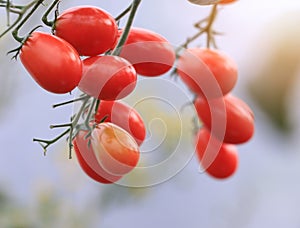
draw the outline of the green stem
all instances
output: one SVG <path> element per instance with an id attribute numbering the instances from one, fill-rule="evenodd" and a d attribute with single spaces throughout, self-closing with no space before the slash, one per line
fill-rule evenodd
<path id="1" fill-rule="evenodd" d="M 58 128 L 71 127 L 72 125 L 72 123 L 68 123 L 66 124 L 52 125 L 50 125 L 50 129 Z"/>
<path id="2" fill-rule="evenodd" d="M 132 4 L 128 7 L 121 13 L 115 18 L 115 21 L 118 21 L 122 18 L 128 13 L 131 11 L 132 5 Z"/>
<path id="3" fill-rule="evenodd" d="M 35 142 L 39 142 L 42 147 L 43 147 L 44 151 L 44 155 L 46 155 L 47 149 L 49 146 L 55 143 L 63 137 L 69 133 L 70 129 L 68 129 L 62 133 L 55 138 L 51 140 L 35 139 L 32 140 Z"/>
<path id="4" fill-rule="evenodd" d="M 65 105 L 74 103 L 80 101 L 84 100 L 90 97 L 89 95 L 84 95 L 86 96 L 79 97 L 79 98 L 68 101 L 53 105 L 52 107 L 55 108 L 60 107 Z"/>
<path id="5" fill-rule="evenodd" d="M 120 54 L 122 46 L 124 45 L 126 41 L 130 31 L 131 26 L 132 26 L 135 15 L 137 11 L 138 7 L 141 2 L 141 0 L 133 0 L 133 2 L 130 9 L 130 14 L 127 21 L 126 25 L 118 42 L 115 48 L 112 52 L 111 55 L 115 55 L 117 56 Z"/>
<path id="6" fill-rule="evenodd" d="M 101 100 L 98 99 L 95 107 L 95 113 L 97 113 Z"/>
<path id="7" fill-rule="evenodd" d="M 54 19 L 55 20 L 50 21 L 49 22 L 48 17 L 51 12 L 55 6 L 57 6 L 58 3 L 59 5 L 60 0 L 55 0 L 44 14 L 42 18 L 43 23 L 48 26 L 50 27 L 54 27 L 53 26 L 56 20 L 56 15 Z"/>
<path id="8" fill-rule="evenodd" d="M 207 36 L 207 42 L 206 44 L 207 48 L 210 48 L 210 44 L 212 40 L 212 26 L 216 18 L 217 14 L 217 4 L 215 4 L 215 6 L 214 4 L 209 18 L 208 23 L 205 30 L 206 30 Z"/>
<path id="9" fill-rule="evenodd" d="M 94 110 L 94 108 L 96 104 L 98 99 L 97 98 L 93 98 L 93 100 L 88 112 L 88 113 L 85 120 L 85 127 L 90 130 L 91 130 L 91 128 L 89 124 L 91 119 L 92 119 L 92 115 Z"/>
<path id="10" fill-rule="evenodd" d="M 35 4 L 31 10 L 26 16 L 18 25 L 13 31 L 12 34 L 16 41 L 21 42 L 19 43 L 25 42 L 23 41 L 27 38 L 25 37 L 20 37 L 18 34 L 18 33 L 20 29 L 27 21 L 33 14 L 43 2 L 45 0 L 38 0 L 33 2 L 35 3 Z M 26 10 L 25 11 L 26 13 Z"/>
<path id="11" fill-rule="evenodd" d="M 9 11 L 9 13 L 12 13 L 20 15 L 22 12 L 20 10 L 16 9 L 14 9 L 10 8 Z M 10 27 L 10 22 L 8 26 L 7 24 L 7 27 Z M 9 18 L 9 20 L 10 20 L 10 19 Z"/>
<path id="12" fill-rule="evenodd" d="M 8 0 L 6 4 L 6 9 L 7 23 L 8 28 L 10 25 L 10 8 L 11 4 L 10 0 Z"/>
<path id="13" fill-rule="evenodd" d="M 208 49 L 210 47 L 210 43 L 213 43 L 215 46 L 214 42 L 213 35 L 216 34 L 212 29 L 212 27 L 217 15 L 217 4 L 214 4 L 210 13 L 210 15 L 206 18 L 201 20 L 193 25 L 198 29 L 200 29 L 195 35 L 189 38 L 187 38 L 186 42 L 181 45 L 176 49 L 176 53 L 177 53 L 183 48 L 187 48 L 189 44 L 205 33 L 207 34 L 207 38 L 206 45 Z M 207 23 L 203 28 L 201 25 L 205 22 L 207 22 Z"/>
<path id="14" fill-rule="evenodd" d="M 35 142 L 39 142 L 39 144 L 43 147 L 44 151 L 44 154 L 46 154 L 47 148 L 51 145 L 55 143 L 63 137 L 69 133 L 70 133 L 69 141 L 70 149 L 69 156 L 71 159 L 71 151 L 72 147 L 73 133 L 74 129 L 78 124 L 80 117 L 85 109 L 87 103 L 88 103 L 90 96 L 86 97 L 82 104 L 80 109 L 71 123 L 58 125 L 53 125 L 49 127 L 52 128 L 56 128 L 67 127 L 69 128 L 53 139 L 51 140 L 38 139 L 34 138 L 33 141 Z"/>
<path id="15" fill-rule="evenodd" d="M 15 27 L 22 19 L 24 15 L 27 11 L 28 10 L 35 4 L 37 3 L 37 0 L 30 2 L 28 5 L 24 6 L 14 6 L 14 8 L 22 10 L 20 11 L 15 11 L 11 9 L 11 12 L 14 13 L 18 14 L 18 17 L 13 24 L 8 27 L 5 31 L 0 34 L 0 39 Z"/>

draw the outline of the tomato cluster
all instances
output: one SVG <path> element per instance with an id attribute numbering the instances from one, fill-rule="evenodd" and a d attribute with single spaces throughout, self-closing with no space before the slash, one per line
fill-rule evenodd
<path id="1" fill-rule="evenodd" d="M 68 127 L 70 128 L 54 140 L 50 141 L 34 139 L 41 143 L 45 143 L 44 149 L 61 137 L 69 133 L 70 152 L 73 146 L 79 163 L 84 172 L 95 181 L 106 184 L 118 181 L 137 166 L 140 156 L 140 146 L 145 139 L 146 135 L 145 125 L 142 118 L 135 109 L 119 101 L 134 91 L 137 83 L 138 76 L 155 77 L 165 74 L 173 67 L 176 59 L 176 72 L 182 80 L 195 95 L 194 105 L 203 127 L 197 133 L 196 149 L 200 163 L 207 173 L 216 178 L 225 178 L 231 176 L 237 168 L 238 160 L 236 145 L 247 142 L 254 134 L 254 115 L 248 105 L 230 93 L 237 82 L 238 74 L 237 65 L 234 60 L 219 50 L 210 48 L 211 36 L 214 32 L 211 27 L 216 15 L 217 5 L 230 3 L 236 0 L 189 0 L 190 2 L 201 5 L 214 4 L 210 17 L 200 21 L 197 28 L 204 29 L 197 34 L 207 33 L 208 39 L 207 47 L 181 49 L 188 46 L 186 42 L 176 53 L 169 41 L 159 34 L 142 28 L 132 27 L 128 22 L 124 28 L 119 28 L 117 20 L 104 10 L 93 6 L 79 6 L 68 9 L 55 17 L 52 28 L 53 34 L 35 31 L 22 41 L 20 52 L 20 59 L 24 66 L 35 81 L 44 89 L 49 92 L 59 94 L 70 93 L 77 87 L 83 95 L 71 102 L 82 101 L 81 108 L 71 120 L 71 124 L 57 125 L 52 127 Z M 131 13 L 134 13 L 134 2 L 140 1 L 133 1 Z M 201 26 L 203 22 L 207 22 L 207 26 Z M 84 119 L 83 123 L 79 122 L 80 118 Z"/>
<path id="2" fill-rule="evenodd" d="M 53 27 L 53 34 L 35 31 L 25 40 L 20 52 L 21 61 L 32 77 L 41 87 L 49 92 L 61 94 L 70 92 L 77 87 L 81 92 L 91 98 L 99 100 L 99 104 L 97 109 L 88 121 L 89 126 L 79 125 L 79 130 L 72 139 L 75 151 L 80 165 L 87 175 L 100 183 L 113 183 L 132 170 L 138 163 L 140 154 L 139 147 L 145 139 L 146 133 L 144 122 L 138 112 L 133 108 L 119 101 L 128 95 L 135 89 L 138 75 L 153 77 L 159 76 L 169 71 L 173 65 L 176 57 L 175 52 L 167 40 L 155 32 L 140 28 L 131 27 L 124 45 L 117 46 L 123 34 L 125 28 L 118 28 L 117 23 L 111 15 L 102 9 L 92 6 L 77 6 L 62 12 L 57 18 Z M 119 54 L 114 56 L 116 49 Z"/>
<path id="3" fill-rule="evenodd" d="M 207 48 L 191 48 L 184 51 L 178 60 L 177 71 L 184 83 L 195 93 L 196 97 L 194 101 L 194 105 L 199 118 L 203 125 L 199 131 L 196 138 L 196 150 L 200 163 L 207 173 L 216 178 L 225 178 L 231 176 L 236 170 L 238 163 L 238 159 L 237 150 L 235 144 L 240 144 L 249 141 L 254 133 L 254 114 L 248 105 L 240 99 L 230 93 L 235 86 L 237 79 L 237 65 L 231 58 L 220 51 Z"/>

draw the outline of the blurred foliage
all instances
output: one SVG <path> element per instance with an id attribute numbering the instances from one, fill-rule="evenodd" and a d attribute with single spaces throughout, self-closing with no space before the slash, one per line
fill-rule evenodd
<path id="1" fill-rule="evenodd" d="M 75 228 L 90 227 L 91 222 L 87 213 L 83 213 L 75 208 L 77 207 L 71 207 L 65 208 L 66 206 L 63 202 L 55 192 L 47 191 L 43 191 L 38 193 L 36 197 L 37 201 L 33 204 L 25 205 L 10 196 L 2 190 L 0 194 L 1 201 L 0 208 L 0 227 L 7 228 L 39 228 L 43 227 L 47 228 L 58 227 Z"/>
<path id="2" fill-rule="evenodd" d="M 272 24 L 265 28 L 264 34 L 260 37 L 259 44 L 257 44 L 258 52 L 261 52 L 261 55 L 266 56 L 263 67 L 257 73 L 252 81 L 249 85 L 249 89 L 252 96 L 257 103 L 267 115 L 278 129 L 287 133 L 293 131 L 293 124 L 290 119 L 289 99 L 294 88 L 300 85 L 296 85 L 297 77 L 299 77 L 300 69 L 300 29 L 299 25 L 300 19 L 300 12 L 295 12 L 293 13 L 289 13 L 272 22 Z M 255 72 L 256 68 L 252 71 Z"/>

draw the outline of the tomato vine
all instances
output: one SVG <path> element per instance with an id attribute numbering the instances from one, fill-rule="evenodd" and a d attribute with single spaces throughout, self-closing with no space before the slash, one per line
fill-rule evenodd
<path id="1" fill-rule="evenodd" d="M 231 94 L 237 79 L 237 66 L 234 60 L 219 50 L 214 36 L 222 34 L 214 30 L 213 26 L 218 14 L 218 4 L 230 4 L 236 0 L 189 0 L 189 2 L 199 5 L 211 5 L 211 10 L 208 16 L 193 25 L 198 31 L 174 50 L 167 39 L 152 31 L 141 28 L 135 28 L 133 24 L 137 12 L 142 0 L 132 0 L 131 4 L 114 18 L 110 14 L 99 8 L 92 6 L 81 6 L 70 8 L 60 14 L 60 0 L 53 0 L 43 13 L 42 22 L 51 29 L 51 34 L 36 31 L 41 25 L 34 28 L 25 36 L 20 36 L 19 31 L 45 1 L 43 0 L 34 0 L 26 5 L 15 5 L 9 0 L 0 0 L 0 7 L 5 8 L 7 17 L 7 27 L 0 35 L 0 39 L 9 32 L 22 45 L 8 53 L 16 52 L 15 59 L 20 53 L 20 60 L 33 79 L 44 89 L 50 92 L 59 94 L 71 92 L 76 87 L 83 93 L 77 98 L 53 105 L 53 109 L 70 104 L 79 103 L 79 108 L 76 114 L 71 117 L 68 123 L 50 125 L 50 129 L 65 129 L 62 133 L 50 140 L 34 138 L 33 141 L 39 143 L 46 153 L 49 147 L 67 135 L 69 158 L 72 158 L 72 150 L 75 145 L 75 151 L 82 169 L 93 179 L 102 183 L 111 183 L 117 181 L 137 165 L 139 157 L 139 146 L 144 139 L 144 124 L 138 113 L 133 109 L 132 117 L 127 115 L 131 108 L 116 102 L 133 91 L 137 82 L 137 76 L 156 77 L 167 73 L 174 66 L 172 73 L 178 75 L 194 95 L 195 99 L 192 103 L 198 112 L 197 117 L 203 124 L 197 135 L 196 148 L 200 164 L 206 168 L 209 174 L 217 178 L 223 178 L 231 176 L 237 168 L 237 153 L 234 145 L 228 143 L 237 144 L 248 141 L 252 137 L 254 129 L 254 118 L 253 113 L 249 107 Z M 206 36 L 206 47 L 196 47 L 190 48 L 191 43 L 204 35 Z M 43 52 L 50 51 L 53 45 L 58 49 L 50 58 Z M 118 28 L 119 21 L 128 15 L 124 28 Z M 117 114 L 122 116 L 113 120 L 112 106 L 116 106 Z M 121 122 L 122 118 L 129 125 L 133 123 L 135 132 Z M 108 160 L 107 155 L 114 157 L 120 165 Z M 116 132 L 121 135 L 124 142 L 118 143 Z M 89 18 L 90 22 L 82 25 L 82 17 Z M 91 160 L 90 151 L 95 155 L 92 159 L 97 160 L 96 166 Z M 11 24 L 11 14 L 17 15 L 16 19 Z M 37 59 L 38 63 L 32 63 L 32 55 Z M 113 145 L 104 140 L 108 138 L 115 143 Z M 216 131 L 214 121 L 220 122 Z M 239 119 L 239 126 L 231 123 Z M 138 134 L 142 135 L 141 139 L 136 140 Z M 130 146 L 134 150 L 129 150 L 124 145 Z M 77 26 L 81 33 L 76 34 Z M 214 150 L 208 145 L 213 143 Z M 247 137 L 239 139 L 245 133 Z M 106 173 L 111 169 L 114 173 Z M 53 13 L 53 20 L 49 19 Z M 240 127 L 245 126 L 248 131 Z M 122 166 L 129 166 L 125 170 Z M 112 124 L 102 123 L 108 121 Z M 87 38 L 82 41 L 81 37 Z"/>

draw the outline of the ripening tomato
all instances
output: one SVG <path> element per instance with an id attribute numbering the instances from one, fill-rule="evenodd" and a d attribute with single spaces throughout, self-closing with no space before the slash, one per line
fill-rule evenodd
<path id="1" fill-rule="evenodd" d="M 254 133 L 254 115 L 252 111 L 248 105 L 240 99 L 228 93 L 224 98 L 218 98 L 220 99 L 224 99 L 225 109 L 216 103 L 213 107 L 217 119 L 225 116 L 226 122 L 226 126 L 225 133 L 223 141 L 226 143 L 236 144 L 243 143 L 251 139 Z M 211 109 L 210 108 L 209 103 L 206 99 L 202 97 L 198 97 L 194 103 L 198 115 L 205 126 L 212 131 L 215 137 L 221 138 L 212 127 Z"/>
<path id="2" fill-rule="evenodd" d="M 75 47 L 80 55 L 87 56 L 95 56 L 103 53 L 107 51 L 112 48 L 117 38 L 117 34 L 118 28 L 116 23 L 114 19 L 111 15 L 99 8 L 92 6 L 78 6 L 69 9 L 60 14 L 55 23 L 55 35 L 59 36 L 67 41 Z"/>
<path id="3" fill-rule="evenodd" d="M 122 128 L 132 135 L 138 144 L 141 145 L 145 138 L 146 134 L 145 126 L 142 118 L 137 111 L 133 108 L 123 103 L 116 101 L 106 101 L 102 100 L 99 105 L 98 109 L 95 115 L 95 120 L 97 124 L 106 116 L 105 122 L 109 122 L 113 123 Z"/>
<path id="4" fill-rule="evenodd" d="M 134 68 L 128 61 L 123 58 L 116 56 L 108 56 L 96 56 L 88 58 L 83 61 L 83 73 L 82 78 L 78 86 L 80 90 L 93 97 L 97 98 L 101 100 L 114 100 L 123 98 L 129 94 L 133 91 L 136 85 L 137 77 L 136 72 Z"/>
<path id="5" fill-rule="evenodd" d="M 185 84 L 195 93 L 199 95 L 204 96 L 208 98 L 219 97 L 226 94 L 232 90 L 236 83 L 237 79 L 237 66 L 235 62 L 229 57 L 223 53 L 219 51 L 206 48 L 192 48 L 184 51 L 178 60 L 177 71 L 179 75 Z"/>
<path id="6" fill-rule="evenodd" d="M 135 168 L 139 160 L 140 154 L 138 145 L 132 136 L 127 132 L 123 129 L 112 123 L 104 122 L 97 125 L 96 128 L 92 131 L 91 138 L 91 144 L 96 157 L 99 163 L 104 169 L 109 174 L 118 176 L 127 174 L 129 172 L 134 168 Z"/>
<path id="7" fill-rule="evenodd" d="M 93 150 L 92 146 L 88 144 L 89 140 L 89 138 L 85 138 L 87 134 L 87 131 L 80 131 L 77 135 L 73 141 L 74 148 L 78 162 L 83 170 L 89 177 L 98 182 L 105 184 L 113 183 L 117 181 L 123 177 L 110 174 L 103 169 L 99 163 L 97 159 Z"/>
<path id="8" fill-rule="evenodd" d="M 220 4 L 225 4 L 232 3 L 238 0 L 221 0 L 217 3 Z"/>
<path id="9" fill-rule="evenodd" d="M 199 160 L 201 165 L 208 174 L 213 177 L 221 179 L 228 178 L 234 174 L 238 166 L 238 155 L 236 146 L 229 144 L 225 144 L 214 138 L 206 128 L 201 128 L 197 135 L 197 139 L 196 146 L 197 156 Z"/>
<path id="10" fill-rule="evenodd" d="M 163 74 L 169 71 L 172 67 L 176 58 L 175 54 L 174 49 L 170 43 L 162 36 L 152 31 L 140 28 L 131 28 L 127 40 L 125 44 L 121 50 L 120 56 L 126 59 L 133 64 L 135 68 L 137 73 L 144 76 L 158 76 Z M 118 36 L 120 37 L 123 31 L 121 28 Z"/>
<path id="11" fill-rule="evenodd" d="M 50 92 L 61 94 L 71 92 L 78 84 L 82 75 L 82 63 L 77 52 L 69 43 L 58 37 L 42 32 L 33 32 L 25 42 L 21 48 L 20 57 L 22 63 L 32 77 L 41 87 Z"/>

